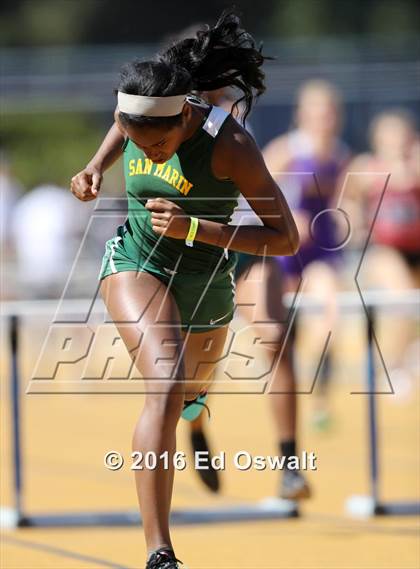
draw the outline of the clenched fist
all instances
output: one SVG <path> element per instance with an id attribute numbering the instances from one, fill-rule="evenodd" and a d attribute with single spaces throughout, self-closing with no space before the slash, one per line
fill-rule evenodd
<path id="1" fill-rule="evenodd" d="M 96 198 L 101 186 L 102 178 L 102 172 L 95 168 L 88 166 L 72 178 L 70 188 L 72 193 L 81 201 L 90 201 Z"/>
<path id="2" fill-rule="evenodd" d="M 187 215 L 181 207 L 171 201 L 161 198 L 156 198 L 147 200 L 145 207 L 151 212 L 151 222 L 153 231 L 159 234 L 178 239 L 186 239 L 190 225 L 190 216 Z"/>

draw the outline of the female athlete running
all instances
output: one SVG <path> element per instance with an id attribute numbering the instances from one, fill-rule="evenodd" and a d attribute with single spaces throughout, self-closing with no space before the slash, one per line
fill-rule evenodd
<path id="1" fill-rule="evenodd" d="M 253 140 L 241 126 L 222 109 L 201 103 L 188 95 L 196 91 L 206 91 L 232 85 L 242 91 L 247 114 L 255 97 L 264 92 L 263 55 L 256 49 L 254 39 L 241 28 L 237 16 L 226 11 L 213 28 L 207 26 L 192 39 L 180 41 L 150 61 L 128 63 L 122 70 L 114 125 L 89 165 L 72 179 L 71 190 L 80 200 L 87 201 L 97 197 L 102 174 L 123 152 L 129 211 L 125 224 L 118 228 L 116 237 L 108 242 L 101 271 L 101 292 L 108 310 L 137 368 L 145 380 L 146 401 L 133 435 L 133 451 L 155 453 L 157 457 L 166 451 L 172 458 L 176 447 L 176 427 L 181 414 L 191 421 L 202 411 L 214 367 L 223 350 L 228 327 L 234 312 L 233 272 L 237 256 L 229 250 L 261 255 L 291 255 L 297 252 L 299 241 L 298 231 L 284 197 L 269 173 Z M 147 569 L 178 569 L 178 563 L 173 550 L 169 529 L 169 515 L 173 484 L 174 469 L 171 460 L 166 464 L 160 462 L 155 470 L 135 470 L 137 490 L 148 552 Z M 248 201 L 264 225 L 235 227 L 227 225 L 240 192 Z M 117 137 L 122 144 L 122 150 L 115 150 Z"/>

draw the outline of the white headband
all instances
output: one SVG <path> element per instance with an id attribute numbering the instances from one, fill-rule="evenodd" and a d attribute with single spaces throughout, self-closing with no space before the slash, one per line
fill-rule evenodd
<path id="1" fill-rule="evenodd" d="M 177 115 L 182 111 L 187 95 L 183 95 L 163 97 L 153 97 L 128 94 L 118 91 L 118 107 L 120 111 L 129 114 L 145 116 L 164 117 Z"/>

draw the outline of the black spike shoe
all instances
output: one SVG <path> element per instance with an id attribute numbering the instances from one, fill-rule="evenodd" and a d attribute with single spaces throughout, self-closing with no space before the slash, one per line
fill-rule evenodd
<path id="1" fill-rule="evenodd" d="M 146 569 L 181 569 L 178 563 L 184 564 L 175 557 L 173 550 L 169 548 L 162 548 L 153 552 L 146 565 Z"/>
<path id="2" fill-rule="evenodd" d="M 211 491 L 216 493 L 219 492 L 220 486 L 219 474 L 217 470 L 214 469 L 211 463 L 212 454 L 209 448 L 206 436 L 203 431 L 200 430 L 196 431 L 191 431 L 190 436 L 190 440 L 194 456 L 196 452 L 207 452 L 208 460 L 206 469 L 196 469 L 196 471 L 204 485 Z M 202 465 L 205 465 L 203 460 Z"/>

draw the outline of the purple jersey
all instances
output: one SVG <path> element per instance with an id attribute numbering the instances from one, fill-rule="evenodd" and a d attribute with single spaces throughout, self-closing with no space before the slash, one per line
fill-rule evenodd
<path id="1" fill-rule="evenodd" d="M 277 257 L 286 273 L 293 275 L 299 275 L 304 268 L 311 262 L 319 260 L 334 263 L 340 258 L 340 250 L 333 250 L 339 245 L 340 239 L 336 226 L 337 216 L 334 212 L 325 212 L 330 208 L 336 207 L 332 201 L 334 197 L 338 178 L 349 155 L 348 151 L 344 144 L 337 140 L 333 154 L 328 160 L 322 161 L 314 155 L 309 137 L 304 133 L 297 130 L 288 135 L 289 150 L 292 158 L 287 169 L 289 171 L 282 178 L 280 186 L 292 210 L 303 213 L 308 219 L 311 227 L 309 239 L 302 244 L 297 254 L 292 257 Z"/>

